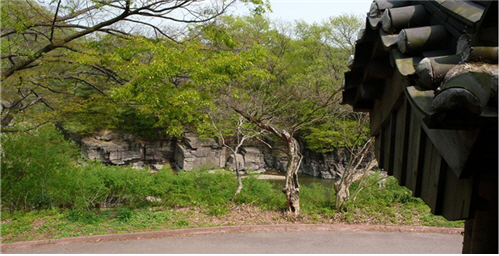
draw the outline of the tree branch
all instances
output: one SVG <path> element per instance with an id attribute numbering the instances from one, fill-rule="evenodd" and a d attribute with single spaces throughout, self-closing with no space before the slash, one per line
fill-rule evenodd
<path id="1" fill-rule="evenodd" d="M 59 11 L 60 5 L 62 0 L 59 0 L 58 2 L 52 23 L 51 33 L 50 34 L 49 41 L 52 42 L 55 27 L 54 26 L 56 22 L 58 13 Z"/>

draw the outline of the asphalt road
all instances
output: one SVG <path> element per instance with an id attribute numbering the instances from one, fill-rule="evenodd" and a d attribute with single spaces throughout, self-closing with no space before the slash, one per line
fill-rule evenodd
<path id="1" fill-rule="evenodd" d="M 164 254 L 178 254 L 182 253 L 199 254 L 221 254 L 225 253 L 240 254 L 244 253 L 263 254 L 277 253 L 282 254 L 291 254 L 295 253 L 306 254 L 325 254 L 351 253 L 364 254 L 392 253 L 407 254 L 413 253 L 422 254 L 461 254 L 463 236 L 454 234 L 414 233 L 367 231 L 338 231 L 308 230 L 306 231 L 286 231 L 227 233 L 149 239 L 68 244 L 62 245 L 50 245 L 34 247 L 15 248 L 4 251 L 4 253 L 41 254 L 56 254 L 60 253 L 69 254 L 83 253 L 90 254 L 98 253 L 141 254 L 159 253 Z"/>

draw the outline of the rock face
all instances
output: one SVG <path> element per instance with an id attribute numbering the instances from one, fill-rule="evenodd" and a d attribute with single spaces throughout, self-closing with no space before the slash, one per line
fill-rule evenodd
<path id="1" fill-rule="evenodd" d="M 226 166 L 227 157 L 226 150 L 213 139 L 209 138 L 200 138 L 187 133 L 180 143 L 177 143 L 174 158 L 177 169 L 190 170 L 197 168 L 218 168 Z"/>
<path id="2" fill-rule="evenodd" d="M 264 172 L 266 168 L 266 166 L 264 158 L 264 153 L 260 148 L 256 147 L 243 147 L 241 151 L 241 155 L 243 159 L 244 165 L 244 169 L 250 169 L 259 172 Z"/>
<path id="3" fill-rule="evenodd" d="M 308 150 L 304 151 L 304 158 L 300 167 L 300 171 L 305 174 L 316 177 L 320 177 L 324 179 L 334 179 L 338 178 L 338 174 L 333 164 L 341 163 L 340 164 L 346 165 L 348 160 L 344 158 L 345 152 L 343 152 L 347 149 L 338 149 L 330 153 L 321 154 Z"/>
<path id="4" fill-rule="evenodd" d="M 320 177 L 324 179 L 332 179 L 333 175 L 332 164 L 329 163 L 332 154 L 321 154 L 308 150 L 304 152 L 304 157 L 302 163 L 300 167 L 300 171 L 305 174 L 316 177 Z"/>
<path id="5" fill-rule="evenodd" d="M 148 165 L 151 169 L 160 170 L 165 164 L 180 170 L 189 170 L 205 168 L 227 168 L 235 170 L 235 162 L 229 150 L 219 144 L 214 138 L 200 138 L 194 134 L 188 133 L 181 140 L 159 135 L 155 140 L 147 140 L 141 139 L 129 133 L 117 131 L 102 131 L 92 136 L 88 136 L 81 139 L 82 155 L 89 159 L 96 159 L 108 164 L 119 165 L 129 165 L 140 168 Z M 283 151 L 271 150 L 256 142 L 249 142 L 247 146 L 241 148 L 237 158 L 240 170 L 249 170 L 260 172 L 271 169 L 284 172 L 287 164 L 287 156 Z M 312 176 L 328 179 L 336 178 L 335 170 L 333 164 L 342 161 L 340 152 L 321 154 L 305 149 L 299 172 Z"/>
<path id="6" fill-rule="evenodd" d="M 157 168 L 164 164 L 169 163 L 173 158 L 175 150 L 175 142 L 170 138 L 158 136 L 156 140 L 146 140 L 140 139 L 129 133 L 116 131 L 108 131 L 106 130 L 92 136 L 83 137 L 81 140 L 81 150 L 84 157 L 101 161 L 108 164 L 119 165 L 132 165 L 137 167 L 141 167 L 146 164 L 150 165 L 153 168 Z"/>
<path id="7" fill-rule="evenodd" d="M 229 154 L 229 156 L 227 160 L 226 167 L 230 169 L 231 170 L 236 170 L 236 163 L 235 159 L 236 158 L 237 160 L 238 170 L 244 170 L 246 169 L 243 155 L 239 154 L 238 153 L 235 158 L 233 155 L 231 154 Z"/>

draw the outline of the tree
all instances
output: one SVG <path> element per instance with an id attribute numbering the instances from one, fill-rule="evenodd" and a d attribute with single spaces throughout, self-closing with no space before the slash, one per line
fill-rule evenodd
<path id="1" fill-rule="evenodd" d="M 36 108 L 34 112 L 41 115 L 31 114 L 30 118 L 37 116 L 41 123 L 59 116 L 59 113 L 49 113 L 59 110 L 59 104 L 73 99 L 78 94 L 70 88 L 83 88 L 92 90 L 100 96 L 92 100 L 106 98 L 108 87 L 125 85 L 128 81 L 105 63 L 99 59 L 100 55 L 91 44 L 100 41 L 104 34 L 125 39 L 143 35 L 147 30 L 154 38 L 166 38 L 174 41 L 178 39 L 166 25 L 179 24 L 193 24 L 210 22 L 225 12 L 236 0 L 213 1 L 209 3 L 192 0 L 171 1 L 167 0 L 96 0 L 82 1 L 62 0 L 42 1 L 42 6 L 32 0 L 2 1 L 1 12 L 2 21 L 1 44 L 1 53 L 2 69 L 1 73 L 2 91 L 2 127 L 3 131 L 19 113 L 27 114 L 28 110 Z M 256 12 L 264 11 L 269 5 L 261 0 L 240 0 L 244 3 L 253 5 Z M 99 103 L 105 102 L 109 103 L 109 98 Z M 40 108 L 39 103 L 44 104 Z"/>
<path id="2" fill-rule="evenodd" d="M 350 187 L 356 182 L 366 177 L 370 171 L 377 165 L 373 153 L 373 140 L 368 136 L 369 131 L 365 128 L 368 121 L 368 116 L 365 114 L 354 114 L 349 117 L 355 120 L 357 126 L 354 131 L 357 135 L 356 140 L 350 140 L 349 136 L 347 136 L 347 131 L 344 131 L 343 141 L 341 150 L 338 150 L 339 162 L 333 164 L 339 177 L 334 184 L 334 189 L 336 193 L 336 203 L 335 207 L 338 211 L 342 211 L 346 203 L 352 198 L 350 195 Z M 358 186 L 362 188 L 362 184 Z"/>
<path id="3" fill-rule="evenodd" d="M 363 17 L 358 15 L 350 14 L 343 14 L 336 17 L 332 17 L 328 20 L 324 22 L 324 26 L 328 28 L 327 37 L 331 44 L 340 49 L 350 54 L 354 54 L 355 44 L 359 31 L 359 29 L 363 27 Z"/>
<path id="4" fill-rule="evenodd" d="M 235 171 L 237 176 L 238 186 L 234 196 L 236 198 L 243 188 L 241 173 L 242 169 L 241 168 L 242 163 L 239 162 L 239 158 L 238 156 L 241 148 L 247 140 L 257 138 L 265 133 L 265 130 L 258 131 L 252 124 L 247 122 L 242 116 L 226 111 L 214 111 L 209 113 L 211 123 L 221 141 L 222 145 L 229 150 L 231 155 L 234 160 Z M 227 138 L 231 138 L 235 141 L 232 144 L 227 141 Z"/>
<path id="5" fill-rule="evenodd" d="M 7 37 L 7 41 L 16 40 L 21 36 L 32 35 L 43 40 L 36 48 L 30 49 L 33 53 L 24 55 L 20 51 L 4 57 L 9 59 L 11 65 L 2 71 L 2 81 L 16 72 L 37 65 L 36 61 L 58 48 L 70 48 L 73 41 L 96 32 L 101 32 L 120 36 L 131 35 L 124 23 L 140 24 L 152 28 L 154 32 L 167 38 L 172 38 L 152 22 L 143 22 L 140 18 L 155 18 L 163 20 L 184 23 L 200 23 L 209 21 L 221 15 L 234 1 L 222 1 L 208 6 L 196 5 L 198 1 L 188 0 L 175 1 L 163 0 L 140 1 L 126 0 L 92 0 L 87 2 L 63 1 L 64 0 L 52 1 L 48 4 L 49 9 L 55 9 L 52 15 L 32 1 L 24 1 L 19 0 L 6 3 L 2 6 L 2 16 L 9 16 L 5 13 L 14 9 L 14 17 L 8 20 L 1 37 Z M 54 37 L 56 30 L 61 30 L 65 33 L 58 38 Z M 243 1 L 262 5 L 263 1 Z M 188 13 L 179 18 L 175 16 L 183 12 Z M 84 25 L 78 21 L 85 18 Z M 107 15 L 98 15 L 104 11 Z M 117 24 L 121 27 L 112 27 Z"/>
<path id="6" fill-rule="evenodd" d="M 339 104 L 339 90 L 341 86 L 341 74 L 345 69 L 345 56 L 337 49 L 324 43 L 324 29 L 317 25 L 301 25 L 297 40 L 291 37 L 294 31 L 289 31 L 283 26 L 274 26 L 263 17 L 255 17 L 237 18 L 229 17 L 220 24 L 217 24 L 219 31 L 223 31 L 236 42 L 232 47 L 213 39 L 211 44 L 220 53 L 211 57 L 205 64 L 216 78 L 210 87 L 211 93 L 216 95 L 219 100 L 259 128 L 265 130 L 276 137 L 284 144 L 288 159 L 286 170 L 286 181 L 283 191 L 287 199 L 287 211 L 299 214 L 299 186 L 297 172 L 302 159 L 300 146 L 296 138 L 298 132 L 328 118 L 343 115 L 347 109 Z"/>

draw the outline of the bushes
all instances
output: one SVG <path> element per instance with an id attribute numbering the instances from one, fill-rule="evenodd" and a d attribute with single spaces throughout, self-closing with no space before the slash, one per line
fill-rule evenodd
<path id="1" fill-rule="evenodd" d="M 112 215 L 122 223 L 145 217 L 134 214 L 138 207 L 161 206 L 169 208 L 186 207 L 199 207 L 203 213 L 210 215 L 222 215 L 228 213 L 233 204 L 242 204 L 253 205 L 268 210 L 282 210 L 285 205 L 285 195 L 269 181 L 259 180 L 254 175 L 243 179 L 244 189 L 233 202 L 232 200 L 237 187 L 236 176 L 231 172 L 222 170 L 212 173 L 200 170 L 176 173 L 167 167 L 152 176 L 148 170 L 138 170 L 127 167 L 107 166 L 99 162 L 91 162 L 77 166 L 78 149 L 75 145 L 63 139 L 60 133 L 50 126 L 45 126 L 36 131 L 19 134 L 2 134 L 2 157 L 1 162 L 2 208 L 12 211 L 21 210 L 48 209 L 54 207 L 71 208 L 66 213 L 65 218 L 82 223 L 98 223 L 107 217 L 103 215 L 106 211 L 88 211 L 100 207 L 113 207 L 117 213 Z M 408 189 L 398 186 L 396 179 L 392 177 L 387 178 L 385 188 L 379 188 L 376 183 L 380 177 L 373 175 L 367 177 L 363 184 L 371 185 L 360 190 L 356 199 L 347 204 L 348 213 L 335 213 L 334 208 L 334 189 L 317 184 L 301 187 L 300 200 L 302 212 L 311 218 L 335 218 L 340 215 L 340 219 L 354 223 L 368 220 L 373 223 L 424 223 L 430 225 L 441 225 L 446 221 L 434 217 L 421 199 L 414 198 Z M 188 226 L 189 222 L 179 222 L 176 226 Z M 358 181 L 350 189 L 355 192 L 359 185 Z M 160 200 L 146 201 L 148 195 Z"/>
<path id="2" fill-rule="evenodd" d="M 224 171 L 211 174 L 204 171 L 196 171 L 175 173 L 170 169 L 165 168 L 153 176 L 146 170 L 138 170 L 127 167 L 107 166 L 99 162 L 90 162 L 79 166 L 75 164 L 79 153 L 76 145 L 63 139 L 62 135 L 52 126 L 45 126 L 35 131 L 27 133 L 7 134 L 2 134 L 2 157 L 1 161 L 2 173 L 1 179 L 2 191 L 2 206 L 10 211 L 21 210 L 47 209 L 53 207 L 62 207 L 76 209 L 85 209 L 122 206 L 131 207 L 139 207 L 149 204 L 163 204 L 170 207 L 205 206 L 214 214 L 220 214 L 227 211 L 227 206 L 235 191 L 236 185 L 235 177 L 229 171 Z M 161 198 L 161 202 L 148 202 L 144 199 L 149 196 Z"/>
<path id="3" fill-rule="evenodd" d="M 188 172 L 183 172 L 175 173 L 169 169 L 165 169 L 152 176 L 151 194 L 162 199 L 164 205 L 171 207 L 202 206 L 213 214 L 223 214 L 228 210 L 228 206 L 237 186 L 235 178 L 229 171 L 221 171 L 214 173 L 210 173 L 200 170 L 196 170 Z"/>
<path id="4" fill-rule="evenodd" d="M 146 196 L 150 195 L 149 186 L 151 178 L 147 171 L 113 166 L 106 166 L 100 163 L 92 162 L 83 166 L 76 166 L 79 151 L 75 144 L 65 140 L 60 133 L 53 126 L 47 125 L 35 131 L 26 133 L 2 134 L 2 155 L 1 164 L 2 206 L 12 211 L 19 210 L 47 209 L 53 207 L 66 207 L 80 209 L 89 209 L 100 204 L 112 206 L 121 205 L 138 205 Z"/>
<path id="5" fill-rule="evenodd" d="M 74 160 L 78 155 L 78 151 L 75 145 L 64 140 L 59 132 L 57 132 L 53 126 L 45 126 L 36 131 L 24 133 L 1 134 L 2 143 L 1 156 L 1 169 L 2 205 L 12 210 L 16 210 L 23 209 L 27 210 L 45 208 L 51 207 L 71 199 L 74 196 L 69 192 L 74 185 L 70 178 L 72 170 L 74 170 Z"/>
<path id="6" fill-rule="evenodd" d="M 136 206 L 145 203 L 145 198 L 150 195 L 151 175 L 145 170 L 138 170 L 127 167 L 111 166 L 106 166 L 97 162 L 91 162 L 87 165 L 74 168 L 72 181 L 73 179 L 77 186 L 73 189 L 74 199 L 70 204 L 77 208 L 88 208 L 103 206 L 101 207 L 132 206 Z"/>
<path id="7" fill-rule="evenodd" d="M 397 204 L 414 205 L 420 205 L 425 203 L 420 199 L 413 197 L 411 191 L 405 187 L 399 186 L 396 178 L 392 177 L 387 177 L 385 183 L 385 187 L 380 189 L 376 182 L 380 179 L 378 175 L 371 175 L 366 177 L 367 181 L 365 181 L 366 186 L 364 188 L 359 194 L 356 201 L 351 204 L 358 205 L 378 205 L 381 207 L 388 207 L 393 206 Z M 351 189 L 353 190 L 357 189 L 358 183 L 355 183 Z"/>
<path id="8" fill-rule="evenodd" d="M 301 207 L 302 211 L 309 213 L 328 213 L 332 212 L 333 206 L 334 208 L 335 202 L 334 191 L 332 187 L 327 188 L 320 184 L 313 184 L 310 187 L 306 186 L 302 186 L 300 191 L 301 197 L 300 199 L 301 203 Z"/>
<path id="9" fill-rule="evenodd" d="M 268 181 L 264 180 L 259 180 L 254 176 L 250 176 L 250 177 L 243 179 L 243 189 L 236 199 L 236 203 L 243 204 L 250 204 L 254 205 L 259 206 L 264 209 L 271 210 L 276 210 L 280 209 L 284 207 L 286 202 L 283 194 L 278 189 L 274 188 L 273 184 Z"/>

